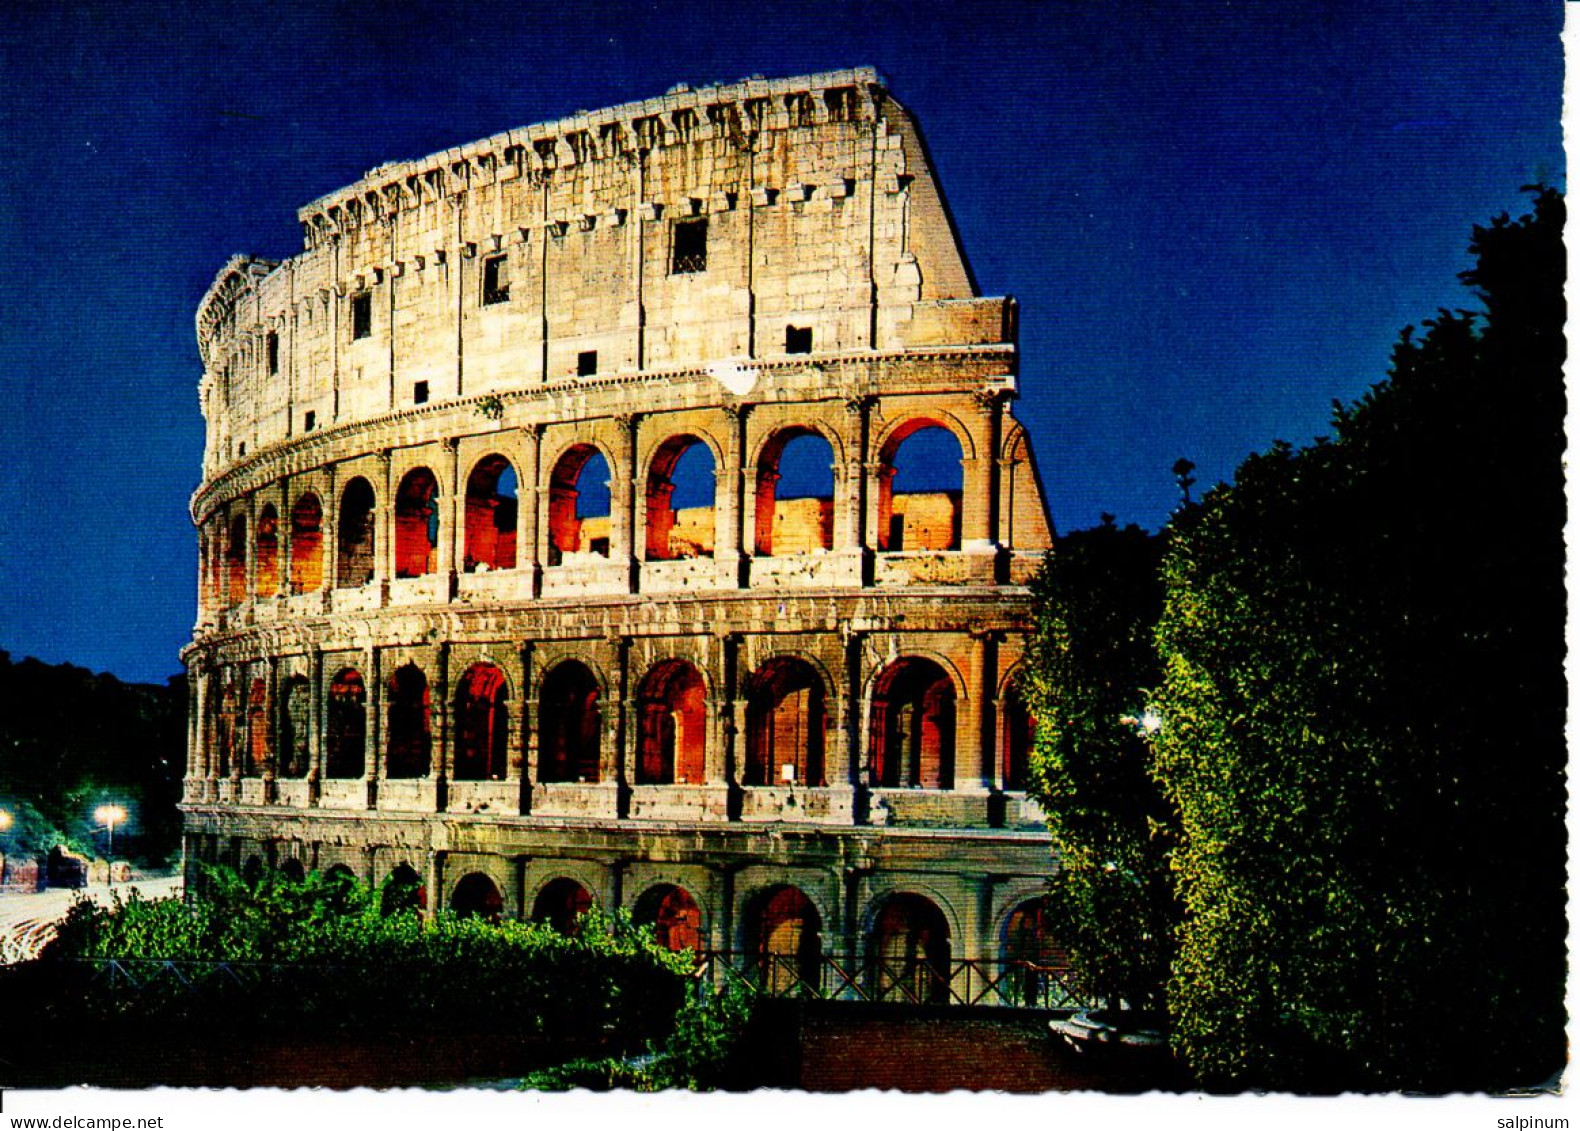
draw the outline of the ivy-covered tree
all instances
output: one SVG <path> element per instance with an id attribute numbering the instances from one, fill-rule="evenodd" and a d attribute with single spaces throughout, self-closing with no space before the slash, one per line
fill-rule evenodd
<path id="1" fill-rule="evenodd" d="M 1311 1090 L 1353 1088 L 1477 1089 L 1536 1083 L 1563 1065 L 1565 948 L 1563 476 L 1563 201 L 1556 191 L 1537 189 L 1532 214 L 1474 230 L 1470 283 L 1484 311 L 1439 314 L 1420 336 L 1405 330 L 1387 380 L 1335 416 L 1334 439 L 1297 450 L 1280 443 L 1175 519 L 1164 567 L 1166 599 L 1158 640 L 1164 663 L 1156 773 L 1182 823 L 1174 864 L 1185 915 L 1169 998 L 1177 1050 L 1207 1083 Z"/>
<path id="2" fill-rule="evenodd" d="M 1037 627 L 1026 695 L 1036 726 L 1031 785 L 1047 816 L 1059 865 L 1043 904 L 1051 930 L 1068 951 L 1077 980 L 1095 998 L 1141 1010 L 1162 1010 L 1178 916 L 1167 870 L 1172 822 L 1151 773 L 1147 700 L 1161 676 L 1152 636 L 1161 610 L 1160 539 L 1132 525 L 1121 529 L 1107 515 L 1102 526 L 1061 537 L 1035 581 Z"/>

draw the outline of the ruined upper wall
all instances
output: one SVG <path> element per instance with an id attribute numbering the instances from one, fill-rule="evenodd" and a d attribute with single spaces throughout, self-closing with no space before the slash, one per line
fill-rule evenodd
<path id="1" fill-rule="evenodd" d="M 1014 309 L 1002 300 L 977 300 L 915 126 L 869 68 L 673 91 L 665 96 L 501 134 L 417 161 L 386 165 L 299 210 L 305 250 L 282 263 L 237 256 L 221 271 L 198 311 L 203 407 L 209 425 L 205 479 L 243 458 L 316 429 L 377 418 L 421 404 L 489 396 L 622 374 L 693 370 L 723 360 L 1011 343 Z"/>

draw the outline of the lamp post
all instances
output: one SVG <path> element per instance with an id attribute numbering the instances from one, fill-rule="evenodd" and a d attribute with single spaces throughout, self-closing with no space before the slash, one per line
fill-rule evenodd
<path id="1" fill-rule="evenodd" d="M 107 828 L 108 832 L 107 843 L 107 856 L 113 858 L 113 836 L 114 828 L 117 823 L 124 823 L 127 817 L 127 812 L 123 807 L 113 804 L 107 804 L 96 808 L 94 816 L 96 821 Z"/>

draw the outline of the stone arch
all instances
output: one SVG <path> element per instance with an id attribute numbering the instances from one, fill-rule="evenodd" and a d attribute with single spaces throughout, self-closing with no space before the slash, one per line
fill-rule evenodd
<path id="1" fill-rule="evenodd" d="M 574 936 L 580 933 L 579 919 L 593 908 L 595 901 L 590 890 L 576 880 L 561 876 L 550 880 L 541 887 L 534 899 L 531 917 L 533 921 L 546 924 L 562 935 Z"/>
<path id="2" fill-rule="evenodd" d="M 538 776 L 540 782 L 578 782 L 595 783 L 600 780 L 602 723 L 599 705 L 603 689 L 594 672 L 579 659 L 567 658 L 556 663 L 545 676 L 540 687 L 538 722 L 539 739 Z"/>
<path id="3" fill-rule="evenodd" d="M 638 785 L 665 784 L 700 784 L 706 780 L 706 755 L 708 744 L 707 686 L 699 670 L 687 660 L 671 659 L 654 664 L 645 676 L 638 691 L 638 735 L 635 780 Z"/>
<path id="4" fill-rule="evenodd" d="M 834 503 L 838 447 L 820 427 L 803 424 L 793 424 L 776 429 L 765 438 L 752 464 L 756 470 L 754 529 L 754 551 L 761 556 L 800 554 L 833 549 Z M 795 442 L 808 442 L 819 441 L 828 452 L 829 487 L 826 495 L 785 495 L 780 487 L 782 462 L 786 449 Z"/>
<path id="5" fill-rule="evenodd" d="M 922 1004 L 945 1004 L 949 999 L 952 950 L 951 924 L 938 904 L 926 896 L 913 891 L 894 891 L 873 903 L 868 936 L 872 989 L 877 1000 L 898 1001 Z"/>
<path id="6" fill-rule="evenodd" d="M 896 660 L 882 670 L 872 684 L 869 750 L 869 765 L 872 785 L 895 788 L 953 789 L 956 751 L 957 697 L 953 678 L 938 662 L 922 656 L 907 655 Z"/>
<path id="7" fill-rule="evenodd" d="M 954 439 L 960 462 L 970 458 L 974 450 L 969 431 L 947 412 L 905 417 L 890 427 L 876 446 L 879 466 L 877 488 L 877 549 L 881 551 L 920 550 L 960 550 L 963 516 L 964 469 L 963 461 L 945 475 L 940 485 L 897 492 L 894 480 L 907 469 L 901 463 L 902 450 L 915 436 L 938 428 Z"/>
<path id="8" fill-rule="evenodd" d="M 431 762 L 431 693 L 426 675 L 415 663 L 409 662 L 397 668 L 390 678 L 387 689 L 386 776 L 390 778 L 422 778 L 428 776 Z"/>
<path id="9" fill-rule="evenodd" d="M 229 776 L 233 766 L 237 766 L 240 758 L 239 744 L 242 721 L 240 695 L 235 672 L 227 667 L 220 680 L 220 690 L 215 712 L 216 745 L 218 753 L 217 775 L 221 777 Z"/>
<path id="10" fill-rule="evenodd" d="M 610 529 L 612 506 L 606 503 L 599 516 L 585 512 L 583 474 L 595 474 L 599 460 L 609 476 L 608 492 L 612 501 L 616 478 L 614 461 L 601 445 L 594 442 L 573 442 L 559 453 L 550 467 L 547 496 L 547 521 L 548 565 L 553 566 L 565 564 L 567 554 L 594 554 L 606 558 L 610 556 Z"/>
<path id="11" fill-rule="evenodd" d="M 331 680 L 328 689 L 326 740 L 326 777 L 332 779 L 354 779 L 363 777 L 365 769 L 366 715 L 366 688 L 360 672 L 350 667 L 340 670 Z"/>
<path id="12" fill-rule="evenodd" d="M 323 583 L 323 512 L 322 505 L 316 493 L 308 491 L 300 495 L 292 511 L 290 592 L 294 594 L 313 592 L 321 588 Z"/>
<path id="13" fill-rule="evenodd" d="M 307 776 L 310 766 L 310 685 L 306 678 L 298 675 L 286 678 L 281 688 L 277 752 L 279 777 L 298 780 Z"/>
<path id="14" fill-rule="evenodd" d="M 450 908 L 459 918 L 479 917 L 491 920 L 501 919 L 503 912 L 503 895 L 494 880 L 484 872 L 470 872 L 460 878 L 453 887 L 450 900 Z"/>
<path id="15" fill-rule="evenodd" d="M 646 559 L 652 561 L 712 556 L 719 476 L 722 463 L 719 445 L 701 429 L 673 434 L 655 446 L 646 463 L 648 469 L 645 500 Z M 678 484 L 675 478 L 684 461 L 697 458 L 691 455 L 700 447 L 711 460 L 712 489 L 708 492 L 709 504 L 705 507 L 674 508 L 673 499 Z"/>
<path id="16" fill-rule="evenodd" d="M 633 921 L 640 925 L 652 925 L 659 945 L 674 951 L 698 951 L 704 948 L 703 920 L 700 905 L 685 887 L 670 883 L 659 883 L 651 886 L 636 900 L 632 915 Z"/>
<path id="17" fill-rule="evenodd" d="M 509 718 L 508 714 L 509 686 L 504 672 L 494 664 L 483 661 L 471 665 L 460 678 L 454 709 L 455 730 L 452 775 L 455 780 L 505 780 L 508 770 Z"/>
<path id="18" fill-rule="evenodd" d="M 268 688 L 265 679 L 255 677 L 249 685 L 246 716 L 248 755 L 243 764 L 243 776 L 262 776 L 269 767 L 272 751 L 269 720 Z"/>
<path id="19" fill-rule="evenodd" d="M 505 494 L 502 489 L 514 479 L 519 493 L 519 477 L 509 459 L 497 452 L 479 459 L 468 475 L 465 490 L 464 542 L 464 572 L 472 572 L 515 569 L 518 561 L 516 538 L 519 494 Z"/>
<path id="20" fill-rule="evenodd" d="M 758 892 L 747 902 L 744 919 L 746 949 L 752 957 L 755 975 L 765 990 L 777 994 L 793 993 L 799 986 L 814 989 L 820 985 L 824 921 L 817 905 L 798 886 L 778 883 Z"/>
<path id="21" fill-rule="evenodd" d="M 767 786 L 783 783 L 785 766 L 794 767 L 793 785 L 826 786 L 826 755 L 828 726 L 827 685 L 822 673 L 804 660 L 788 656 L 776 656 L 765 661 L 749 679 L 747 689 L 747 727 L 745 757 L 742 764 L 742 785 Z"/>
<path id="22" fill-rule="evenodd" d="M 1069 969 L 1068 953 L 1053 933 L 1042 897 L 1024 900 L 1012 907 L 1004 917 L 998 933 L 1000 951 L 1008 972 L 1003 991 L 1013 1004 L 1046 1005 L 1051 992 L 1060 989 Z"/>
<path id="23" fill-rule="evenodd" d="M 277 510 L 273 503 L 266 503 L 259 513 L 255 534 L 254 598 L 265 599 L 273 597 L 279 589 L 279 523 Z"/>
<path id="24" fill-rule="evenodd" d="M 402 862 L 394 867 L 381 883 L 380 898 L 380 913 L 386 916 L 408 910 L 425 911 L 427 902 L 425 886 L 419 873 L 408 863 Z"/>
<path id="25" fill-rule="evenodd" d="M 998 752 L 1003 789 L 1010 791 L 1024 791 L 1030 787 L 1031 756 L 1035 738 L 1035 722 L 1028 705 L 1025 684 L 1028 669 L 1024 663 L 1017 663 L 1000 683 L 998 699 L 1000 714 L 1000 739 Z"/>
<path id="26" fill-rule="evenodd" d="M 414 467 L 403 476 L 396 490 L 394 536 L 394 573 L 397 578 L 418 577 L 433 573 L 436 567 L 440 523 L 439 510 L 439 483 L 433 472 L 428 467 Z"/>
<path id="27" fill-rule="evenodd" d="M 226 591 L 227 606 L 234 607 L 243 604 L 247 597 L 246 555 L 247 531 L 247 520 L 245 515 L 238 514 L 229 523 L 225 549 L 226 573 L 227 584 Z"/>
<path id="28" fill-rule="evenodd" d="M 278 869 L 282 877 L 291 882 L 300 883 L 305 880 L 306 873 L 305 868 L 301 860 L 293 856 L 288 858 L 281 862 Z"/>
<path id="29" fill-rule="evenodd" d="M 338 546 L 336 580 L 336 588 L 361 588 L 373 578 L 376 567 L 376 497 L 372 486 L 366 478 L 358 476 L 350 480 L 342 491 L 337 524 Z"/>

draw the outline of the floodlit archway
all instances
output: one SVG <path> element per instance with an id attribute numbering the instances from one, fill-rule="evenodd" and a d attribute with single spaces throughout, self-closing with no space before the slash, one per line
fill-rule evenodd
<path id="1" fill-rule="evenodd" d="M 646 890 L 637 902 L 632 919 L 639 925 L 652 925 L 658 944 L 674 951 L 699 950 L 703 947 L 701 910 L 693 897 L 683 888 L 670 884 L 660 884 Z"/>
<path id="2" fill-rule="evenodd" d="M 455 706 L 455 730 L 453 773 L 454 779 L 465 781 L 504 780 L 507 774 L 507 754 L 509 727 L 507 708 L 508 692 L 503 672 L 491 663 L 477 663 L 468 668 L 461 678 Z"/>
<path id="3" fill-rule="evenodd" d="M 243 765 L 244 776 L 262 776 L 268 767 L 271 749 L 268 721 L 268 695 L 266 682 L 260 678 L 255 678 L 249 687 L 247 711 L 248 756 Z"/>
<path id="4" fill-rule="evenodd" d="M 871 773 L 874 785 L 948 790 L 954 783 L 955 741 L 955 686 L 947 673 L 934 661 L 920 657 L 905 657 L 886 667 L 874 684 L 872 702 Z"/>
<path id="5" fill-rule="evenodd" d="M 822 945 L 820 916 L 814 904 L 799 888 L 782 884 L 760 893 L 747 908 L 747 948 L 753 955 L 760 986 L 770 993 L 789 994 L 801 987 L 815 989 L 820 983 Z"/>
<path id="6" fill-rule="evenodd" d="M 271 502 L 265 505 L 259 514 L 256 535 L 255 558 L 255 597 L 262 599 L 273 597 L 279 589 L 278 512 Z"/>
<path id="7" fill-rule="evenodd" d="M 600 778 L 600 740 L 599 685 L 589 669 L 577 660 L 566 660 L 555 666 L 544 679 L 540 692 L 538 780 L 545 782 L 573 782 L 596 783 Z"/>
<path id="8" fill-rule="evenodd" d="M 750 786 L 781 785 L 824 786 L 824 753 L 826 738 L 825 694 L 823 681 L 811 664 L 797 658 L 779 657 L 769 660 L 750 680 L 748 691 L 746 756 L 742 771 L 742 784 Z"/>
<path id="9" fill-rule="evenodd" d="M 756 554 L 786 556 L 831 549 L 833 544 L 833 449 L 827 439 L 810 428 L 798 426 L 777 431 L 764 447 L 758 461 L 755 498 L 755 546 Z"/>
<path id="10" fill-rule="evenodd" d="M 469 475 L 466 486 L 464 530 L 465 539 L 464 569 L 467 573 L 514 569 L 517 563 L 518 482 L 515 470 L 505 457 L 494 453 L 478 462 Z"/>
<path id="11" fill-rule="evenodd" d="M 659 446 L 650 463 L 646 492 L 646 557 L 652 561 L 712 556 L 714 548 L 715 463 L 711 448 L 697 437 L 687 434 L 672 437 Z"/>
<path id="12" fill-rule="evenodd" d="M 656 665 L 643 681 L 639 691 L 637 764 L 635 779 L 638 784 L 702 784 L 705 780 L 706 722 L 705 685 L 696 668 L 684 660 L 669 660 Z"/>
<path id="13" fill-rule="evenodd" d="M 880 551 L 923 550 L 959 550 L 963 475 L 961 445 L 954 433 L 936 421 L 917 418 L 896 429 L 883 446 L 879 460 L 877 540 Z"/>
<path id="14" fill-rule="evenodd" d="M 317 496 L 309 491 L 300 497 L 292 511 L 291 576 L 290 591 L 296 594 L 318 591 L 323 584 L 323 561 L 322 506 Z"/>
<path id="15" fill-rule="evenodd" d="M 437 480 L 429 468 L 419 467 L 410 471 L 402 478 L 396 493 L 395 520 L 395 574 L 397 578 L 412 578 L 432 573 L 436 567 L 438 537 L 440 524 Z"/>
<path id="16" fill-rule="evenodd" d="M 610 475 L 608 462 L 597 448 L 589 444 L 578 444 L 567 451 L 557 460 L 549 481 L 548 524 L 548 565 L 563 565 L 568 554 L 594 554 L 607 558 L 610 552 Z"/>

